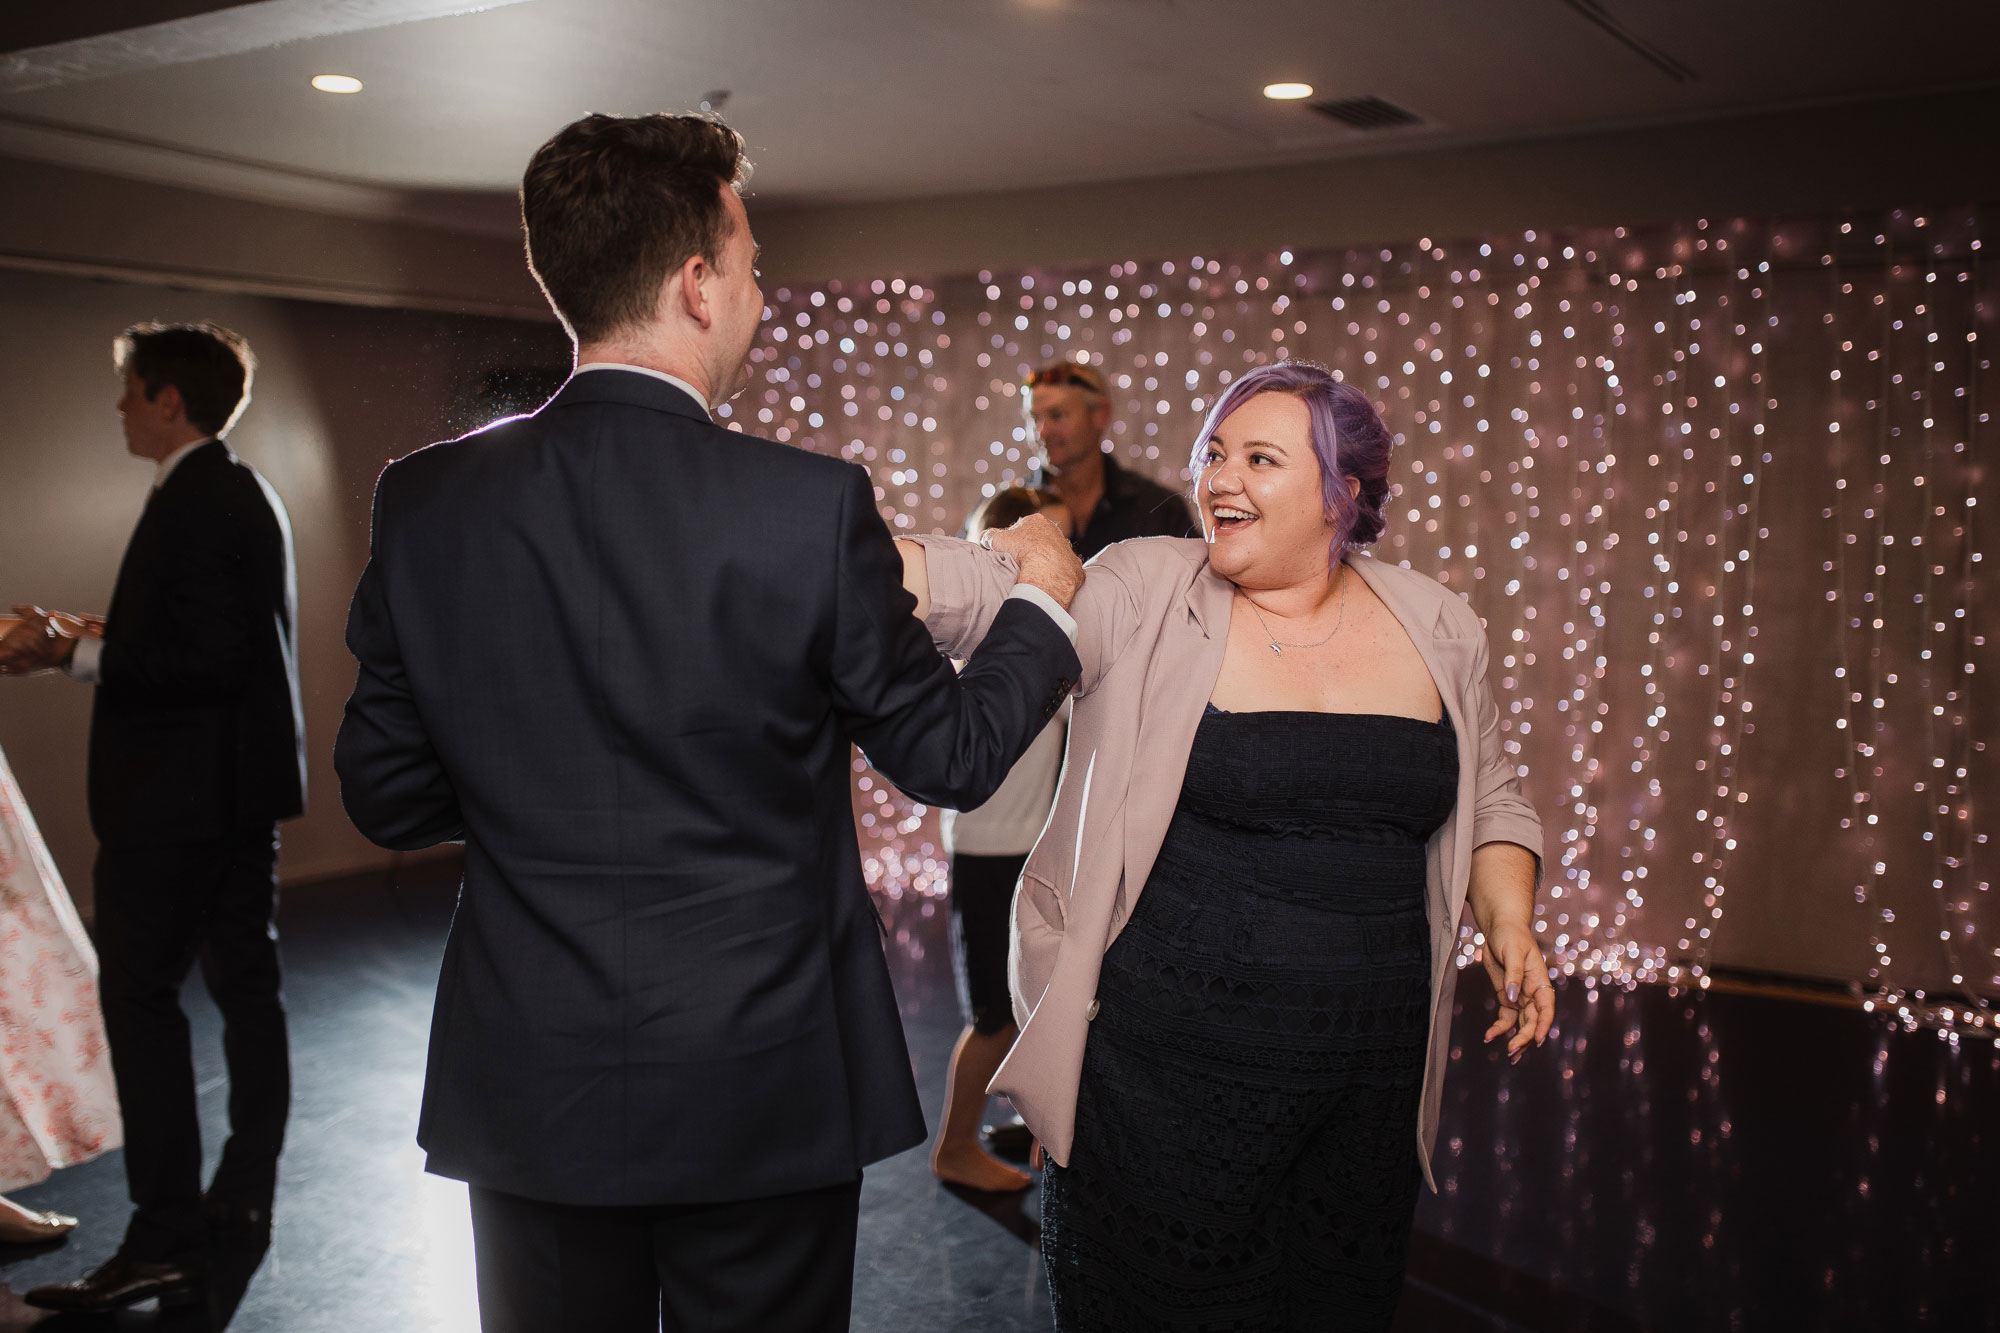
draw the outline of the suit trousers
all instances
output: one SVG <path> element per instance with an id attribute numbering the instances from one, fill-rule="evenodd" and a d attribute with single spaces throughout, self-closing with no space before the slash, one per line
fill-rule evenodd
<path id="1" fill-rule="evenodd" d="M 761 1199 L 724 1203 L 645 1206 L 583 1206 L 546 1203 L 473 1186 L 470 1191 L 478 1290 L 483 1333 L 842 1333 L 849 1327 L 860 1186 L 859 1174 L 852 1183 Z"/>
<path id="2" fill-rule="evenodd" d="M 124 1120 L 126 1173 L 134 1209 L 123 1248 L 136 1259 L 199 1264 L 205 1252 L 200 1128 L 188 1022 L 179 1002 L 182 985 L 195 962 L 223 1019 L 230 1131 L 209 1193 L 220 1203 L 270 1212 L 290 1099 L 288 1045 L 275 926 L 277 834 L 268 824 L 221 840 L 179 844 L 102 846 L 95 867 L 95 921 L 105 1028 Z"/>

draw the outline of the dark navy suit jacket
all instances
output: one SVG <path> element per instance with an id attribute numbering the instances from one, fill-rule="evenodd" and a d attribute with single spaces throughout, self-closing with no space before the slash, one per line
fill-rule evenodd
<path id="1" fill-rule="evenodd" d="M 296 663 L 296 579 L 291 532 L 283 504 L 265 480 L 217 439 L 194 447 L 149 498 L 123 558 L 111 602 L 93 707 L 88 770 L 88 805 L 94 832 L 107 845 L 148 845 L 208 841 L 255 831 L 301 814 L 305 796 L 304 733 Z"/>
<path id="2" fill-rule="evenodd" d="M 970 807 L 986 798 L 1071 689 L 1079 667 L 1071 644 L 1045 612 L 1016 600 L 961 676 L 936 652 L 901 583 L 900 564 L 862 468 L 716 427 L 693 399 L 663 381 L 627 370 L 578 374 L 539 412 L 409 456 L 386 469 L 377 488 L 370 559 L 353 600 L 347 640 L 361 667 L 335 752 L 346 808 L 364 834 L 394 849 L 463 839 L 467 869 L 440 976 L 419 1137 L 434 1172 L 537 1200 L 590 1205 L 731 1201 L 834 1185 L 926 1136 L 875 913 L 862 880 L 850 795 L 851 742 L 916 800 Z"/>

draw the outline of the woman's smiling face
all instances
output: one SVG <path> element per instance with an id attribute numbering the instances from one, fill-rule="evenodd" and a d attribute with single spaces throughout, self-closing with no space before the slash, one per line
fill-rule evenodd
<path id="1" fill-rule="evenodd" d="M 1195 490 L 1213 568 L 1239 586 L 1256 590 L 1288 587 L 1326 575 L 1335 526 L 1325 511 L 1320 460 L 1312 444 L 1309 412 L 1304 401 L 1285 392 L 1262 392 L 1246 400 L 1218 424 L 1210 438 Z"/>

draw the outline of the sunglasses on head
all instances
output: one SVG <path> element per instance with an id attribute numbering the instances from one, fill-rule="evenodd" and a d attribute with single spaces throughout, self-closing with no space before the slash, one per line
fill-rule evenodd
<path id="1" fill-rule="evenodd" d="M 1100 374 L 1092 368 L 1065 362 L 1041 368 L 1030 374 L 1025 383 L 1029 389 L 1046 386 L 1074 386 L 1102 396 L 1105 392 L 1104 383 Z"/>

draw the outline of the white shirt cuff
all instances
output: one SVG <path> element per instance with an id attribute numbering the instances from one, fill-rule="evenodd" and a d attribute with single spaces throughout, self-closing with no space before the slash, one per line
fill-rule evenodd
<path id="1" fill-rule="evenodd" d="M 81 638 L 77 643 L 66 670 L 73 679 L 83 683 L 94 684 L 100 680 L 100 661 L 105 641 L 97 638 Z"/>
<path id="2" fill-rule="evenodd" d="M 1057 625 L 1074 646 L 1077 633 L 1077 624 L 1071 615 L 1049 593 L 1037 586 L 1025 583 L 1016 583 L 1008 594 L 1008 598 L 1025 600 L 1043 610 Z"/>

